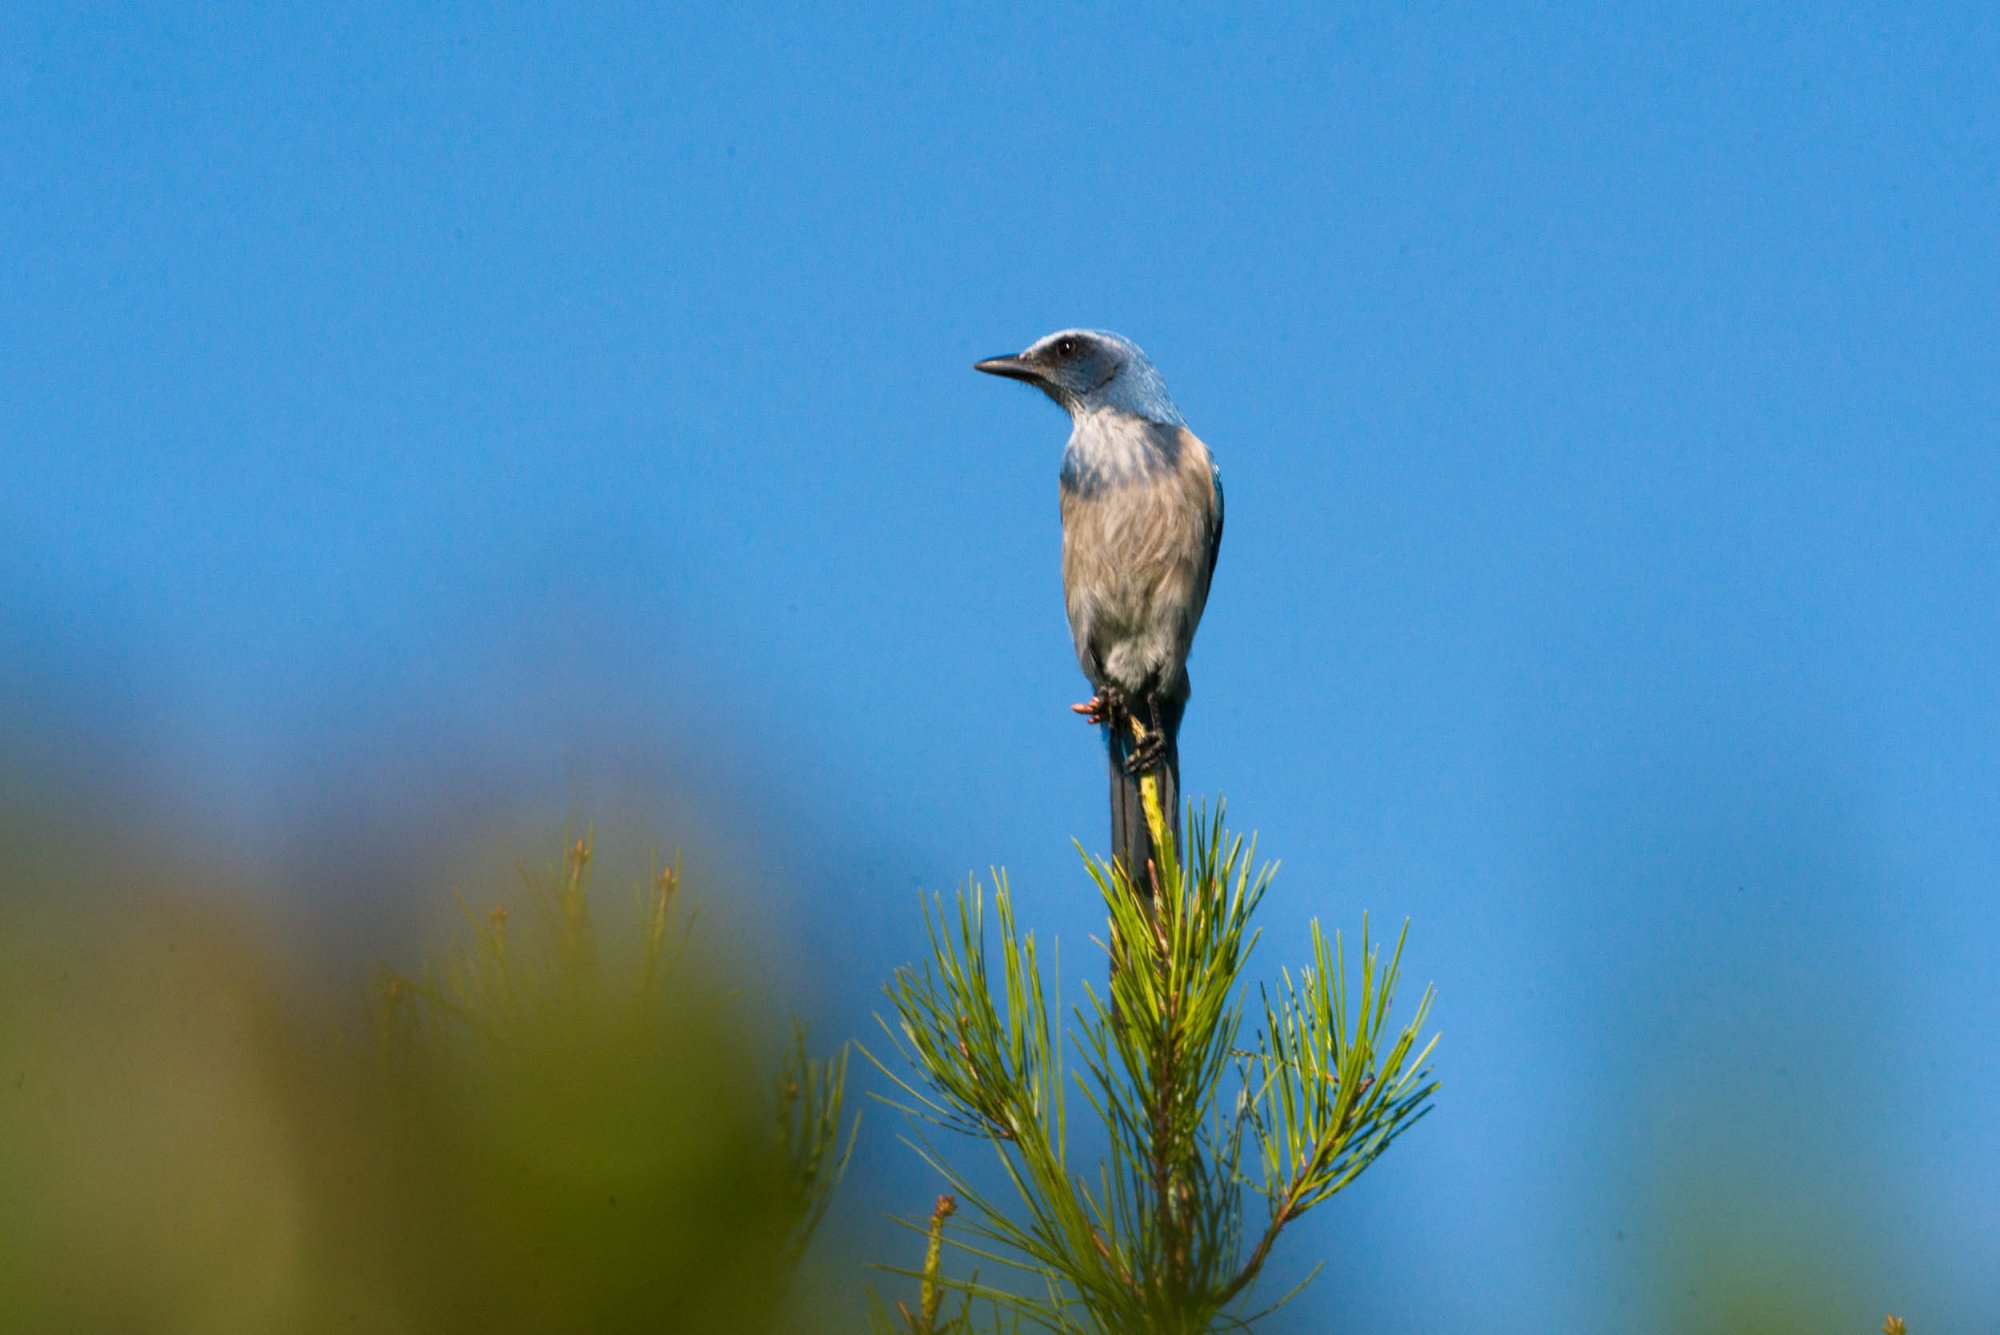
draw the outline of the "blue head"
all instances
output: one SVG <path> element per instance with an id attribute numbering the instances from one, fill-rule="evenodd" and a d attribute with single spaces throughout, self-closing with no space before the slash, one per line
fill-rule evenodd
<path id="1" fill-rule="evenodd" d="M 1134 343 L 1120 335 L 1105 331 L 1071 329 L 1049 334 L 1018 355 L 992 358 L 975 364 L 976 370 L 1026 381 L 1043 390 L 1074 417 L 1101 411 L 1117 412 L 1169 426 L 1185 425 L 1156 367 Z"/>

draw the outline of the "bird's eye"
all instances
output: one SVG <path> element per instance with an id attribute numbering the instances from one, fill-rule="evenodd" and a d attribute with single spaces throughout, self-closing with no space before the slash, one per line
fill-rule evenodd
<path id="1" fill-rule="evenodd" d="M 1077 349 L 1077 343 L 1075 339 L 1066 337 L 1057 342 L 1055 350 L 1060 357 L 1067 357 L 1074 355 Z"/>

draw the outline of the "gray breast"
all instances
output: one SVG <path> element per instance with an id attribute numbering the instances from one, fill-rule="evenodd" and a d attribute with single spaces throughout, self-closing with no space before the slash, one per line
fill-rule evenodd
<path id="1" fill-rule="evenodd" d="M 1093 498 L 1112 488 L 1127 485 L 1177 470 L 1183 450 L 1180 430 L 1122 415 L 1092 414 L 1077 421 L 1063 456 L 1061 482 L 1065 492 Z"/>

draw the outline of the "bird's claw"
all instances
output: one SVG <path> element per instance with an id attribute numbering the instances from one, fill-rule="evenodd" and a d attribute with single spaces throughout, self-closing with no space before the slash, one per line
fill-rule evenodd
<path id="1" fill-rule="evenodd" d="M 1072 710 L 1093 726 L 1108 724 L 1115 726 L 1126 716 L 1126 707 L 1122 695 L 1107 686 L 1098 690 L 1090 700 L 1072 705 Z"/>
<path id="2" fill-rule="evenodd" d="M 1157 768 L 1163 763 L 1166 757 L 1167 744 L 1165 734 L 1157 729 L 1152 729 L 1126 754 L 1124 767 L 1129 775 L 1139 776 Z"/>
<path id="3" fill-rule="evenodd" d="M 1104 695 L 1099 693 L 1086 702 L 1076 703 L 1071 706 L 1072 711 L 1080 715 L 1088 723 L 1094 726 L 1110 722 L 1112 710 Z"/>

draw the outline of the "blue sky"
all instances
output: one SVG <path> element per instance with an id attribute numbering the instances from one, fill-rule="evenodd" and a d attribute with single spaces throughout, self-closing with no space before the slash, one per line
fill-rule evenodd
<path id="1" fill-rule="evenodd" d="M 1183 741 L 1188 791 L 1221 794 L 1285 864 L 1267 907 L 1266 968 L 1298 954 L 1305 922 L 1414 921 L 1409 969 L 1439 983 L 1441 1111 L 1293 1244 L 1332 1263 L 1298 1319 L 1386 1331 L 1692 1328 L 1728 1281 L 1703 1248 L 1809 1268 L 1858 1330 L 1893 1307 L 1925 1330 L 2000 1323 L 2000 895 L 2000 248 L 2000 21 L 1973 6 L 1671 12 L 1595 7 L 998 9 L 343 7 L 315 17 L 251 6 L 23 6 L 0 16 L 0 656 L 20 734 L 106 767 L 253 864 L 337 837 L 353 852 L 444 788 L 552 821 L 645 793 L 700 793 L 770 855 L 751 914 L 813 963 L 804 989 L 859 1028 L 881 977 L 916 948 L 911 892 L 1003 862 L 1034 922 L 1080 947 L 1093 915 L 1068 839 L 1102 840 L 1104 794 L 1059 606 L 1054 473 L 1065 424 L 1046 401 L 968 366 L 1072 323 L 1119 329 L 1150 351 L 1227 477 L 1231 514 Z M 924 1190 L 886 1134 L 868 1144 L 891 1194 Z"/>

